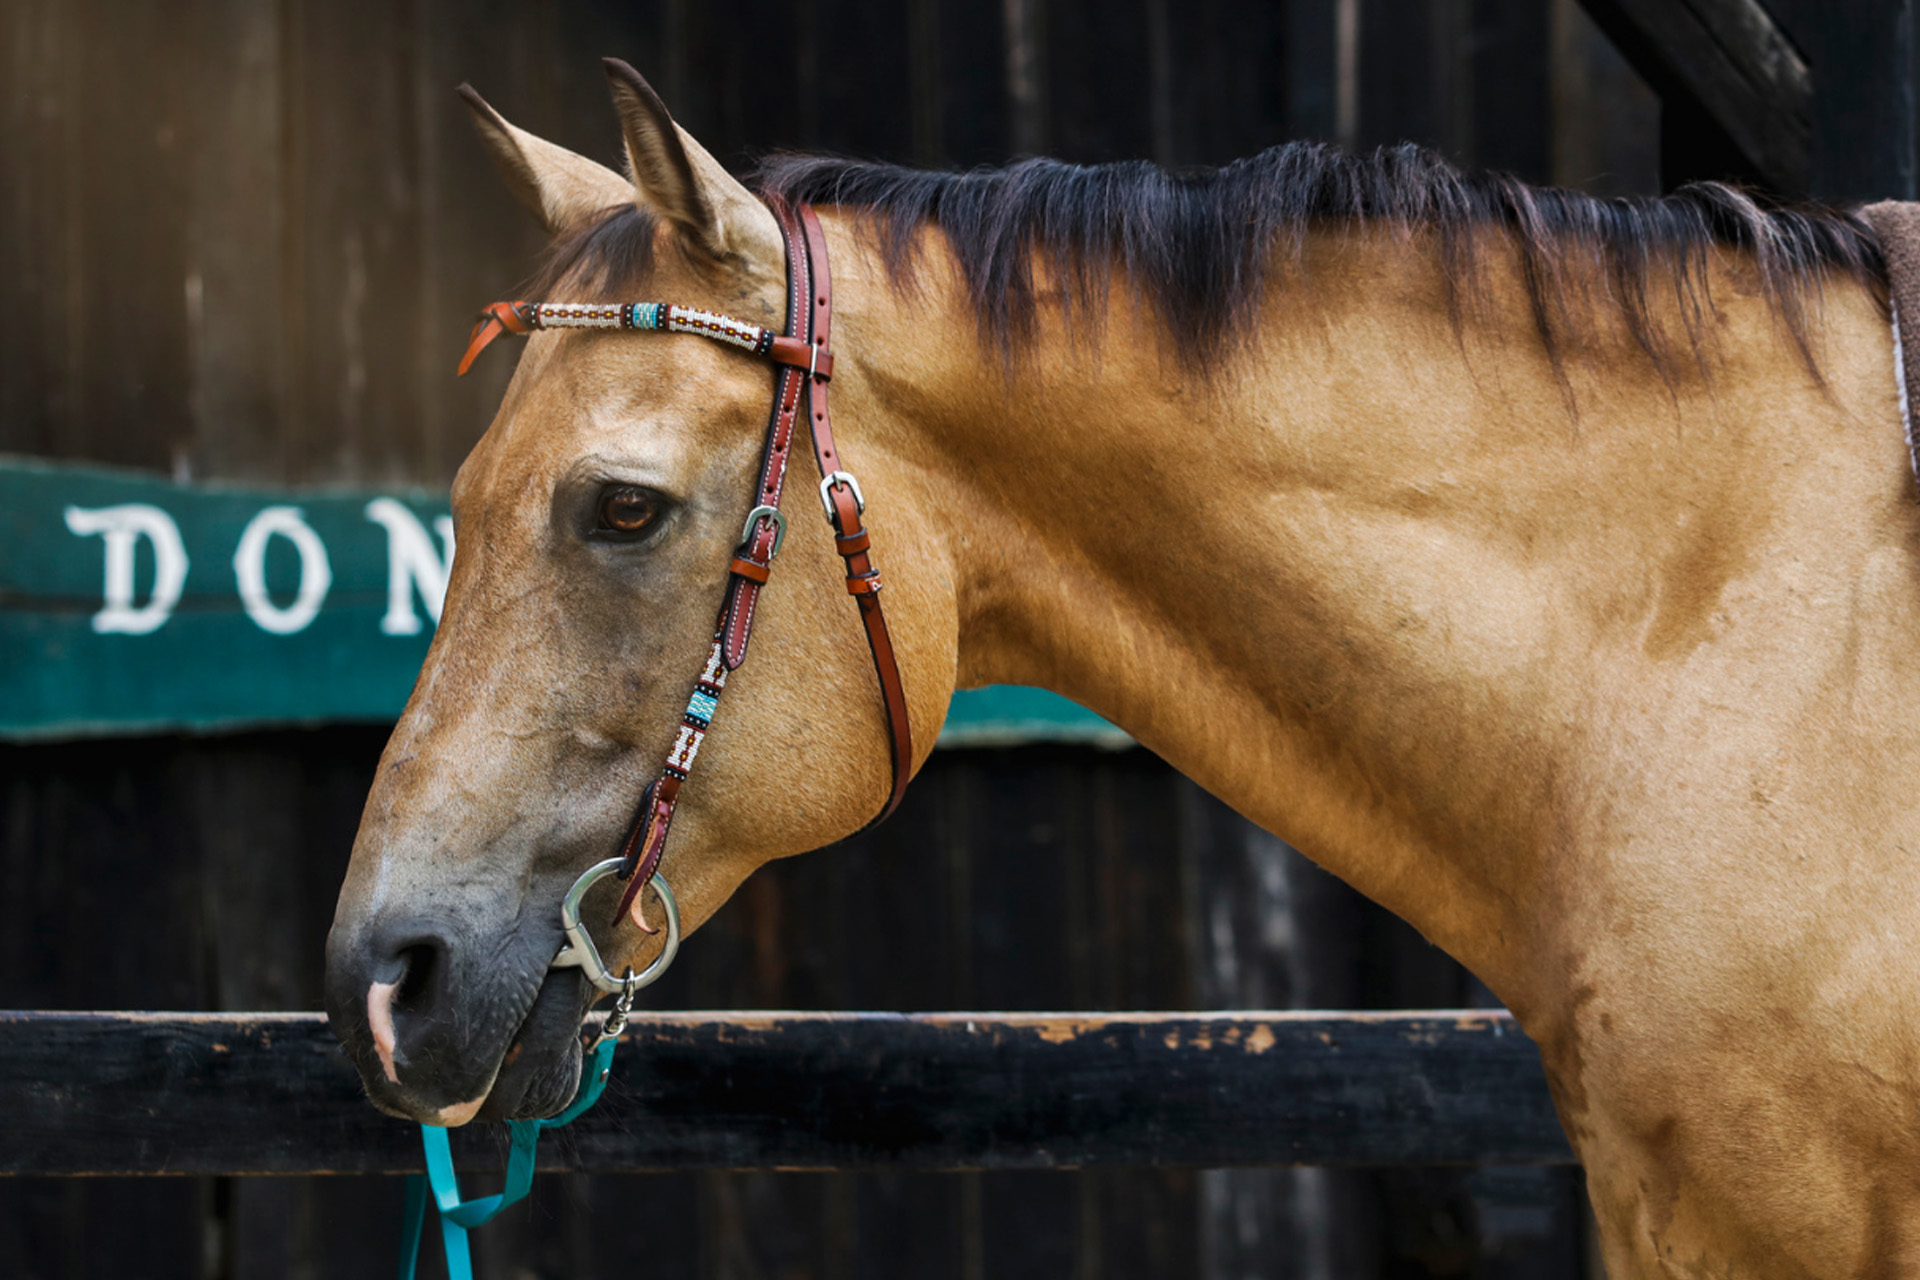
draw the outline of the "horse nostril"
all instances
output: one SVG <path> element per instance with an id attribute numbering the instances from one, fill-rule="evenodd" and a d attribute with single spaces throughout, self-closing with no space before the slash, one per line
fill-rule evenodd
<path id="1" fill-rule="evenodd" d="M 414 1090 L 433 1089 L 440 1073 L 435 1046 L 462 1032 L 459 1021 L 449 1016 L 455 1009 L 455 975 L 460 969 L 463 949 L 459 932 L 446 921 L 412 913 L 375 920 L 352 929 L 335 928 L 328 940 L 326 995 L 329 1018 L 341 1040 L 350 1047 L 369 1086 L 394 1085 Z M 454 1089 L 463 1099 L 473 1092 L 463 1083 Z"/>
<path id="2" fill-rule="evenodd" d="M 419 1025 L 431 1021 L 438 971 L 444 960 L 445 943 L 439 937 L 414 935 L 408 941 L 370 947 L 367 954 L 379 958 L 374 964 L 363 993 L 367 1029 L 386 1080 L 399 1084 L 401 1068 L 406 1062 L 406 1041 L 417 1040 Z M 409 1036 L 409 1024 L 413 1024 L 414 1032 Z"/>
<path id="3" fill-rule="evenodd" d="M 403 968 L 394 994 L 394 1003 L 399 1011 L 414 1009 L 429 996 L 432 980 L 439 961 L 440 946 L 424 941 L 401 948 L 397 954 Z"/>

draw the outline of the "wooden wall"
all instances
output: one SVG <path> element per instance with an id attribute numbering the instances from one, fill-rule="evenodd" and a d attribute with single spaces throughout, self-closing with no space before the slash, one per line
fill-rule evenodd
<path id="1" fill-rule="evenodd" d="M 450 89 L 469 79 L 515 122 L 607 162 L 620 148 L 597 57 L 619 52 L 649 74 L 682 121 L 729 163 L 775 148 L 811 148 L 939 165 L 989 164 L 1027 150 L 1090 161 L 1145 155 L 1173 164 L 1224 161 L 1294 137 L 1334 137 L 1356 147 L 1414 137 L 1468 162 L 1612 191 L 1651 187 L 1658 111 L 1569 0 L 1137 0 L 1003 0 L 1000 5 L 954 0 L 527 4 L 522 0 L 13 0 L 1 14 L 0 451 L 94 460 L 190 474 L 281 481 L 445 481 L 491 415 L 511 362 L 490 360 L 464 381 L 450 377 L 473 311 L 526 276 L 542 243 L 494 178 Z"/>
<path id="2" fill-rule="evenodd" d="M 0 33 L 0 450 L 222 479 L 445 482 L 489 417 L 509 361 L 450 377 L 473 310 L 526 276 L 541 242 L 493 177 L 450 90 L 469 79 L 515 122 L 607 161 L 619 148 L 597 57 L 621 54 L 647 72 L 679 117 L 729 163 L 773 147 L 822 149 L 932 164 L 992 163 L 1021 152 L 1217 163 L 1293 137 L 1434 142 L 1464 161 L 1611 192 L 1652 189 L 1659 107 L 1568 0 L 963 0 L 532 3 L 521 0 L 10 0 Z M 1033 749 L 942 754 L 889 825 L 843 846 L 767 870 L 694 941 L 656 1003 L 681 1007 L 1084 1009 L 1456 1005 L 1485 997 L 1446 957 L 1144 754 Z M 544 1180 L 531 1206 L 481 1235 L 486 1275 L 591 1277 L 646 1267 L 696 1277 L 1568 1277 L 1583 1266 L 1577 1175 L 1536 1170 L 1287 1170 L 1186 1173 L 1112 1169 L 1087 1173 L 917 1176 L 728 1174 Z M 0 747 L 0 1005 L 52 1008 L 317 1008 L 321 940 L 383 729 L 347 726 L 301 732 Z M 0 1271 L 21 1276 L 363 1276 L 391 1265 L 400 1188 L 381 1179 L 0 1182 Z"/>

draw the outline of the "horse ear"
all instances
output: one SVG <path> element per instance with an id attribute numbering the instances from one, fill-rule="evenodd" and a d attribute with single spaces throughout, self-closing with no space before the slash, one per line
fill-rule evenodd
<path id="1" fill-rule="evenodd" d="M 651 85 L 632 67 L 618 58 L 604 59 L 632 170 L 635 196 L 668 221 L 695 248 L 717 261 L 745 258 L 783 271 L 785 247 L 767 208 L 673 120 Z"/>
<path id="2" fill-rule="evenodd" d="M 555 234 L 579 220 L 631 200 L 631 186 L 620 174 L 510 124 L 469 85 L 461 84 L 457 92 L 472 113 L 481 140 L 517 198 L 540 218 L 548 233 Z"/>

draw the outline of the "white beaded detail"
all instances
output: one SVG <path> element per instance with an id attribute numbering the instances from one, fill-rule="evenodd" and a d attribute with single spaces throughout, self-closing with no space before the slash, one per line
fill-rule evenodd
<path id="1" fill-rule="evenodd" d="M 622 328 L 625 323 L 623 316 L 626 309 L 625 304 L 597 304 L 541 303 L 534 308 L 538 328 Z"/>
<path id="2" fill-rule="evenodd" d="M 727 316 L 690 307 L 658 303 L 542 303 L 529 305 L 523 314 L 530 329 L 572 328 L 650 330 L 691 334 L 719 341 L 761 356 L 772 350 L 774 331 Z"/>
<path id="3" fill-rule="evenodd" d="M 701 682 L 718 689 L 724 689 L 728 673 L 724 661 L 722 647 L 717 641 L 712 647 L 707 664 L 700 678 Z"/>
<path id="4" fill-rule="evenodd" d="M 684 772 L 690 772 L 705 734 L 701 731 L 683 723 L 679 728 L 679 734 L 666 765 Z"/>
<path id="5" fill-rule="evenodd" d="M 672 332 L 697 334 L 728 343 L 749 351 L 759 352 L 766 332 L 762 327 L 715 313 L 674 305 L 667 308 L 666 329 Z"/>

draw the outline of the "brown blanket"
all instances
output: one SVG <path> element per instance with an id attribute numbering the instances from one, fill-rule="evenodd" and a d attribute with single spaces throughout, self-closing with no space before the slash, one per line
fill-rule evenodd
<path id="1" fill-rule="evenodd" d="M 1920 478 L 1920 453 L 1916 453 L 1915 391 L 1920 388 L 1920 203 L 1887 201 L 1863 207 L 1860 211 L 1878 237 L 1887 266 L 1900 348 L 1901 371 L 1904 378 L 1901 399 L 1906 434 L 1916 476 Z"/>

